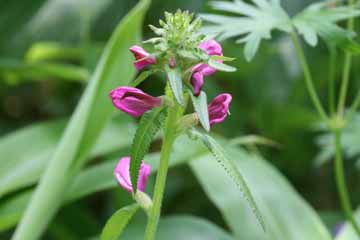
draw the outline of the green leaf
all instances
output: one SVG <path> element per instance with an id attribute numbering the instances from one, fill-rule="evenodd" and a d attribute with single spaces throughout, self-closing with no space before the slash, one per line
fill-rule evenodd
<path id="1" fill-rule="evenodd" d="M 196 177 L 199 181 L 206 194 L 220 211 L 225 221 L 233 233 L 236 239 L 257 240 L 261 239 L 282 240 L 331 240 L 332 238 L 327 229 L 315 211 L 300 195 L 290 184 L 288 180 L 274 167 L 269 162 L 254 154 L 251 154 L 240 148 L 236 148 L 230 145 L 225 143 L 225 149 L 237 169 L 243 174 L 261 212 L 266 224 L 266 232 L 260 231 L 256 218 L 252 216 L 252 211 L 245 205 L 246 201 L 242 197 L 233 181 L 218 165 L 212 158 L 211 154 L 205 155 L 201 155 L 189 163 Z"/>
<path id="2" fill-rule="evenodd" d="M 210 59 L 217 61 L 217 60 L 228 61 L 233 61 L 236 59 L 234 58 L 224 56 L 214 55 L 213 55 L 209 57 L 211 58 Z"/>
<path id="3" fill-rule="evenodd" d="M 153 71 L 149 70 L 147 71 L 142 71 L 139 75 L 135 80 L 131 82 L 131 86 L 134 87 L 138 86 L 139 85 L 151 75 L 154 73 Z"/>
<path id="4" fill-rule="evenodd" d="M 113 174 L 108 173 L 112 173 L 119 159 L 112 159 L 114 160 L 104 162 L 87 168 L 80 172 L 69 186 L 65 194 L 63 204 L 67 204 L 87 196 L 96 192 L 102 191 L 118 187 L 118 185 L 114 178 Z M 19 221 L 32 195 L 33 190 L 29 190 L 18 194 L 4 202 L 0 202 L 0 231 L 4 231 L 13 226 Z M 189 161 L 199 154 L 204 153 L 206 150 L 195 144 L 189 144 L 188 139 L 184 136 L 180 136 L 177 140 L 177 144 L 173 147 L 172 158 L 169 164 L 171 168 Z M 159 153 L 153 153 L 145 156 L 145 161 L 151 165 L 152 174 L 157 171 L 159 163 Z M 187 151 L 183 151 L 185 147 Z M 130 141 L 128 145 L 130 148 Z"/>
<path id="5" fill-rule="evenodd" d="M 274 0 L 270 1 L 264 0 L 251 0 L 255 5 L 249 4 L 241 0 L 236 0 L 232 2 L 220 1 L 211 2 L 211 6 L 216 10 L 223 11 L 236 16 L 228 16 L 217 14 L 201 14 L 200 16 L 210 24 L 203 28 L 203 31 L 210 34 L 217 33 L 220 40 L 241 36 L 239 43 L 245 43 L 245 55 L 247 60 L 250 61 L 255 55 L 262 39 L 267 39 L 271 38 L 271 32 L 275 29 L 287 32 L 291 32 L 291 23 L 286 13 L 280 5 L 280 1 Z"/>
<path id="6" fill-rule="evenodd" d="M 298 32 L 302 35 L 307 43 L 312 46 L 316 46 L 318 42 L 318 35 L 331 44 L 333 44 L 348 50 L 352 49 L 356 53 L 360 53 L 360 46 L 352 40 L 355 34 L 338 26 L 336 23 L 340 21 L 359 16 L 360 14 L 360 10 L 353 6 L 345 6 L 339 5 L 335 7 L 328 7 L 328 2 L 322 2 L 320 3 L 315 3 L 309 6 L 293 18 L 293 23 Z"/>
<path id="7" fill-rule="evenodd" d="M 133 142 L 131 149 L 131 153 L 130 170 L 131 182 L 135 193 L 137 190 L 137 186 L 139 173 L 141 162 L 148 151 L 151 143 L 156 134 L 161 127 L 163 123 L 165 118 L 164 113 L 165 107 L 159 107 L 145 113 L 142 117 L 139 123 Z"/>
<path id="8" fill-rule="evenodd" d="M 33 44 L 27 52 L 25 58 L 28 62 L 35 62 L 51 60 L 68 60 L 77 61 L 81 60 L 83 53 L 81 48 L 77 47 L 72 47 L 61 44 L 57 42 L 35 42 L 37 43 Z"/>
<path id="9" fill-rule="evenodd" d="M 176 68 L 174 69 L 168 68 L 167 73 L 168 78 L 170 85 L 170 87 L 177 102 L 179 104 L 182 106 L 184 106 L 183 87 L 181 72 L 180 70 Z"/>
<path id="10" fill-rule="evenodd" d="M 61 134 L 64 130 L 66 122 L 65 120 L 56 120 L 32 125 L 16 131 L 15 132 L 0 138 L 0 155 L 8 158 L 1 158 L 0 161 L 1 166 L 0 171 L 0 199 L 5 195 L 19 189 L 33 185 L 38 181 L 48 162 L 55 150 L 57 144 L 60 140 Z M 123 134 L 127 136 L 135 134 L 135 125 L 128 116 L 122 114 L 121 118 L 115 118 L 110 121 L 102 132 L 92 150 L 88 158 L 89 159 L 108 153 L 110 153 L 122 148 L 127 147 L 131 144 L 131 138 L 117 138 Z M 30 149 L 28 142 L 32 143 Z"/>
<path id="11" fill-rule="evenodd" d="M 90 78 L 90 74 L 87 69 L 70 64 L 52 63 L 39 62 L 33 63 L 28 63 L 16 60 L 10 59 L 0 59 L 0 75 L 6 80 L 17 82 L 20 82 L 26 80 L 45 80 L 49 78 L 57 78 L 70 81 L 74 81 L 85 82 Z"/>
<path id="12" fill-rule="evenodd" d="M 207 63 L 208 63 L 208 65 L 218 70 L 226 72 L 232 72 L 236 71 L 236 68 L 225 64 L 217 61 L 212 58 L 210 58 Z"/>
<path id="13" fill-rule="evenodd" d="M 134 204 L 122 208 L 115 212 L 106 223 L 105 227 L 103 229 L 101 236 L 101 240 L 115 240 L 119 239 L 119 238 L 130 220 L 137 211 L 139 209 L 139 205 L 138 204 Z"/>
<path id="14" fill-rule="evenodd" d="M 264 231 L 265 231 L 265 223 L 256 203 L 248 186 L 245 180 L 234 163 L 227 157 L 222 147 L 211 136 L 197 132 L 196 135 L 199 136 L 204 144 L 224 169 L 226 172 L 233 180 L 244 196 L 257 219 Z"/>
<path id="15" fill-rule="evenodd" d="M 200 122 L 204 129 L 208 132 L 210 131 L 210 126 L 209 117 L 207 100 L 207 96 L 205 92 L 201 91 L 200 95 L 196 97 L 190 91 L 190 94 L 193 104 L 195 110 L 198 115 Z"/>
<path id="16" fill-rule="evenodd" d="M 132 62 L 131 54 L 127 51 L 129 46 L 140 41 L 143 18 L 150 4 L 150 0 L 142 0 L 128 14 L 119 24 L 106 47 L 92 78 L 83 95 L 67 127 L 57 148 L 50 161 L 39 185 L 29 204 L 22 220 L 18 226 L 14 239 L 26 239 L 31 240 L 39 238 L 46 227 L 59 208 L 63 199 L 64 193 L 73 179 L 84 164 L 90 151 L 104 126 L 111 116 L 114 110 L 108 98 L 108 92 L 119 84 L 123 85 L 127 85 L 134 75 L 135 71 Z"/>
<path id="17" fill-rule="evenodd" d="M 170 240 L 168 239 L 177 240 L 235 240 L 232 236 L 216 225 L 204 219 L 197 217 L 192 216 L 188 216 L 174 215 L 176 216 L 167 217 L 160 219 L 159 227 L 156 239 L 159 240 Z M 139 240 L 143 240 L 144 238 L 143 228 L 144 224 L 141 223 L 137 224 L 131 224 L 125 231 L 123 235 L 123 239 Z"/>

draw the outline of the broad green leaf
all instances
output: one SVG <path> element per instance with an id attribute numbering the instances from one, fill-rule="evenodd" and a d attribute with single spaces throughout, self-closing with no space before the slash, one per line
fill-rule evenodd
<path id="1" fill-rule="evenodd" d="M 225 64 L 215 60 L 212 58 L 210 58 L 207 63 L 208 63 L 208 65 L 218 70 L 226 72 L 232 72 L 236 71 L 236 68 Z"/>
<path id="2" fill-rule="evenodd" d="M 179 104 L 183 106 L 184 104 L 183 90 L 183 86 L 181 72 L 179 69 L 173 69 L 169 68 L 167 71 L 167 74 L 170 85 L 170 87 L 175 98 L 178 103 Z"/>
<path id="3" fill-rule="evenodd" d="M 222 240 L 235 240 L 232 236 L 216 225 L 204 219 L 198 217 L 182 215 L 175 215 L 173 216 L 167 217 L 160 219 L 159 227 L 156 238 L 158 240 Z M 128 240 L 143 240 L 144 238 L 143 234 L 145 224 L 141 223 L 129 225 L 125 231 L 121 239 Z"/>
<path id="4" fill-rule="evenodd" d="M 333 44 L 356 53 L 360 53 L 360 46 L 352 40 L 354 33 L 340 27 L 335 23 L 346 19 L 356 17 L 360 15 L 360 10 L 353 6 L 343 6 L 341 5 L 333 7 L 329 7 L 327 2 L 322 2 L 318 3 L 315 3 L 309 6 L 293 18 L 293 23 L 298 32 L 302 35 L 307 43 L 312 46 L 316 46 L 318 42 L 318 35 L 331 44 Z"/>
<path id="5" fill-rule="evenodd" d="M 142 71 L 139 75 L 135 80 L 131 82 L 131 86 L 135 87 L 139 85 L 151 75 L 153 74 L 153 71 L 147 70 L 149 71 Z"/>
<path id="6" fill-rule="evenodd" d="M 143 18 L 150 3 L 150 0 L 141 0 L 128 14 L 119 24 L 106 47 L 92 78 L 87 87 L 67 127 L 57 148 L 50 161 L 40 182 L 16 231 L 13 240 L 26 238 L 29 240 L 38 239 L 61 205 L 65 191 L 85 162 L 91 149 L 105 124 L 109 119 L 114 109 L 108 98 L 108 92 L 118 85 L 128 85 L 135 72 L 132 63 L 132 57 L 128 51 L 128 47 L 140 41 L 141 30 Z"/>
<path id="7" fill-rule="evenodd" d="M 16 225 L 16 224 L 19 220 L 20 219 L 31 196 L 31 192 L 27 192 L 19 194 L 15 197 L 13 197 L 8 200 L 0 205 L 0 232 L 5 231 L 12 227 Z"/>
<path id="8" fill-rule="evenodd" d="M 35 62 L 51 60 L 73 60 L 71 61 L 77 60 L 77 61 L 81 60 L 82 56 L 83 53 L 81 48 L 67 46 L 63 44 L 60 44 L 56 42 L 38 42 L 34 44 L 33 44 L 27 52 L 25 58 L 28 62 Z"/>
<path id="9" fill-rule="evenodd" d="M 213 155 L 226 172 L 233 180 L 239 189 L 243 194 L 250 207 L 260 224 L 265 232 L 265 223 L 258 207 L 246 182 L 239 170 L 233 162 L 228 158 L 223 149 L 221 145 L 217 143 L 217 141 L 208 135 L 199 133 L 198 135 L 201 139 L 204 144 Z"/>
<path id="10" fill-rule="evenodd" d="M 104 162 L 87 168 L 81 171 L 75 178 L 68 188 L 63 203 L 66 204 L 77 200 L 97 192 L 119 187 L 113 175 L 113 171 L 119 159 L 115 159 L 110 161 Z M 0 231 L 4 231 L 15 225 L 20 219 L 31 197 L 33 191 L 30 190 L 16 195 L 5 202 L 0 204 Z M 188 139 L 184 136 L 177 138 L 177 143 L 173 148 L 172 157 L 169 166 L 173 167 L 190 161 L 193 157 L 204 153 L 205 149 L 195 144 L 189 144 Z M 159 163 L 159 154 L 157 153 L 146 155 L 144 161 L 151 165 L 152 174 L 157 171 Z M 183 151 L 185 147 L 187 151 Z"/>
<path id="11" fill-rule="evenodd" d="M 148 152 L 151 143 L 156 134 L 160 129 L 164 121 L 165 116 L 164 115 L 165 107 L 159 107 L 145 113 L 142 117 L 140 121 L 134 137 L 133 142 L 131 149 L 130 173 L 131 181 L 135 193 L 137 191 L 137 187 L 138 179 L 141 163 L 144 157 Z"/>
<path id="12" fill-rule="evenodd" d="M 115 212 L 109 219 L 106 223 L 105 227 L 103 229 L 101 236 L 101 240 L 115 240 L 119 239 L 119 238 L 126 227 L 128 223 L 139 208 L 139 204 L 134 204 L 122 208 Z"/>
<path id="13" fill-rule="evenodd" d="M 233 145 L 261 145 L 273 147 L 277 148 L 281 148 L 282 147 L 281 144 L 278 143 L 270 139 L 266 138 L 262 136 L 254 135 L 247 135 L 243 136 L 231 139 L 229 143 Z"/>
<path id="14" fill-rule="evenodd" d="M 25 187 L 33 185 L 37 182 L 45 168 L 48 161 L 55 150 L 57 144 L 65 127 L 66 120 L 56 120 L 32 125 L 0 138 L 0 155 L 8 157 L 0 159 L 1 168 L 0 169 L 0 198 L 9 193 Z M 92 150 L 88 158 L 90 159 L 129 146 L 131 143 L 131 138 L 117 138 L 123 134 L 129 136 L 133 135 L 135 131 L 135 126 L 126 115 L 122 115 L 121 118 L 115 118 L 110 121 L 102 132 Z M 32 144 L 28 145 L 30 141 Z"/>
<path id="15" fill-rule="evenodd" d="M 260 210 L 266 225 L 266 232 L 261 231 L 257 222 L 250 209 L 246 207 L 245 201 L 230 177 L 221 169 L 215 161 L 211 161 L 212 155 L 202 155 L 190 162 L 190 166 L 210 200 L 214 203 L 221 213 L 234 235 L 236 239 L 257 240 L 331 240 L 332 238 L 328 232 L 326 227 L 317 214 L 294 189 L 282 174 L 262 158 L 254 154 L 250 154 L 239 148 L 236 148 L 226 143 L 226 151 L 236 167 L 243 174 Z"/>
<path id="16" fill-rule="evenodd" d="M 210 126 L 209 117 L 207 100 L 207 96 L 205 92 L 201 91 L 200 95 L 196 97 L 191 93 L 189 94 L 191 97 L 193 104 L 195 110 L 198 115 L 200 122 L 204 129 L 208 132 L 210 131 Z"/>
<path id="17" fill-rule="evenodd" d="M 339 232 L 335 238 L 335 240 L 355 240 L 359 239 L 359 238 L 356 232 L 353 228 L 350 223 L 346 222 L 347 223 L 343 226 L 342 227 Z M 356 221 L 359 223 L 360 223 L 360 209 L 357 209 L 355 213 L 354 213 Z"/>
<path id="18" fill-rule="evenodd" d="M 200 16 L 210 24 L 203 28 L 203 31 L 207 33 L 217 33 L 220 40 L 241 36 L 238 42 L 245 43 L 245 55 L 247 60 L 250 61 L 255 55 L 262 39 L 267 39 L 271 38 L 271 32 L 276 29 L 287 32 L 291 32 L 291 23 L 286 13 L 280 5 L 280 1 L 251 0 L 255 5 L 249 4 L 242 0 L 236 0 L 232 2 L 220 1 L 211 2 L 211 6 L 216 10 L 223 11 L 236 16 L 228 16 L 217 14 L 201 14 Z"/>
<path id="19" fill-rule="evenodd" d="M 30 63 L 22 62 L 17 60 L 5 59 L 0 59 L 0 75 L 4 79 L 10 81 L 16 82 L 20 82 L 24 80 L 42 80 L 50 78 L 57 78 L 65 80 L 85 82 L 90 78 L 90 74 L 87 69 L 77 66 L 68 64 L 54 63 L 48 63 L 42 62 Z"/>

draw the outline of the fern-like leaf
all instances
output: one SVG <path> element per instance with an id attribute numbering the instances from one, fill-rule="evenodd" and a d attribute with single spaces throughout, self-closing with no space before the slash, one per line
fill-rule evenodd
<path id="1" fill-rule="evenodd" d="M 241 0 L 234 0 L 233 2 L 217 1 L 211 2 L 211 6 L 216 10 L 227 12 L 233 14 L 238 14 L 241 16 L 227 16 L 215 14 L 201 14 L 200 16 L 206 21 L 210 23 L 210 25 L 204 27 L 203 31 L 210 34 L 217 33 L 220 41 L 232 37 L 240 36 L 239 43 L 245 43 L 245 58 L 249 61 L 254 57 L 260 45 L 262 39 L 270 39 L 272 30 L 276 29 L 287 32 L 291 32 L 291 23 L 285 11 L 281 8 L 279 0 L 273 0 L 269 1 L 265 0 L 251 0 L 255 5 L 248 4 Z"/>
<path id="2" fill-rule="evenodd" d="M 201 139 L 204 144 L 224 169 L 227 173 L 233 180 L 243 194 L 254 214 L 264 231 L 265 231 L 265 223 L 257 205 L 245 180 L 239 171 L 236 165 L 227 157 L 223 148 L 218 144 L 216 140 L 207 134 L 203 134 L 195 130 L 193 130 L 192 134 Z"/>
<path id="3" fill-rule="evenodd" d="M 310 46 L 317 46 L 319 36 L 328 42 L 355 53 L 360 53 L 360 46 L 352 40 L 355 35 L 355 33 L 342 28 L 337 25 L 337 22 L 351 18 L 356 17 L 360 15 L 360 10 L 355 8 L 354 6 L 329 6 L 329 2 L 323 2 L 319 3 L 316 3 L 309 6 L 293 18 L 293 23 L 299 34 L 303 36 L 305 40 Z"/>
<path id="4" fill-rule="evenodd" d="M 137 190 L 137 186 L 139 173 L 141 162 L 148 151 L 153 138 L 159 130 L 163 123 L 165 118 L 164 115 L 164 107 L 158 107 L 144 114 L 141 119 L 132 144 L 131 151 L 130 172 L 131 182 L 135 193 Z"/>

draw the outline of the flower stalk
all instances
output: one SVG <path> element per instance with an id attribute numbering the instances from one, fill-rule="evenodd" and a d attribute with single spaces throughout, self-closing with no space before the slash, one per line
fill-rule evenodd
<path id="1" fill-rule="evenodd" d="M 316 109 L 321 118 L 326 122 L 328 122 L 328 117 L 321 103 L 315 88 L 310 70 L 309 66 L 306 59 L 304 52 L 302 48 L 298 37 L 295 31 L 291 32 L 291 37 L 296 53 L 301 66 L 304 74 L 305 83 L 309 94 L 314 106 Z"/>
<path id="2" fill-rule="evenodd" d="M 161 212 L 161 208 L 164 192 L 166 181 L 167 174 L 168 170 L 168 165 L 172 147 L 174 142 L 176 138 L 177 130 L 176 124 L 181 116 L 182 110 L 180 105 L 176 104 L 174 107 L 170 108 L 168 114 L 165 125 L 164 135 L 160 158 L 160 162 L 156 179 L 155 187 L 154 188 L 153 203 L 148 220 L 145 232 L 145 240 L 154 240 L 155 238 L 157 227 L 159 220 Z"/>
<path id="3" fill-rule="evenodd" d="M 341 129 L 334 130 L 334 134 L 335 156 L 335 163 L 334 167 L 335 169 L 335 173 L 336 183 L 340 198 L 342 208 L 346 216 L 346 217 L 353 227 L 356 232 L 357 235 L 360 236 L 360 229 L 353 215 L 352 209 L 349 197 L 349 194 L 346 185 L 344 173 L 344 169 L 342 156 L 341 143 L 341 131 Z"/>
<path id="4" fill-rule="evenodd" d="M 345 181 L 341 145 L 341 131 L 345 124 L 343 116 L 344 107 L 349 76 L 348 77 L 351 61 L 351 56 L 345 59 L 344 75 L 339 99 L 338 110 L 335 116 L 331 120 L 327 115 L 322 105 L 315 89 L 310 70 L 305 55 L 295 31 L 292 31 L 291 37 L 304 74 L 306 86 L 312 101 L 318 113 L 334 136 L 334 146 L 336 155 L 335 158 L 335 177 L 337 188 L 338 190 L 342 208 L 347 218 L 355 230 L 358 236 L 360 236 L 360 229 L 353 215 L 348 192 Z"/>

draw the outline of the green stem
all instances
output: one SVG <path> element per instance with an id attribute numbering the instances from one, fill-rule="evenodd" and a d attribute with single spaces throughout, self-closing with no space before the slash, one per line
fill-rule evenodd
<path id="1" fill-rule="evenodd" d="M 348 87 L 352 62 L 352 55 L 348 50 L 345 54 L 345 59 L 343 72 L 342 79 L 342 83 L 340 91 L 338 107 L 338 113 L 341 117 L 344 113 L 344 110 L 345 106 L 346 98 Z M 347 28 L 350 32 L 354 30 L 354 18 L 349 18 L 348 22 L 347 23 Z M 348 5 L 350 6 L 355 4 L 355 0 L 348 0 Z"/>
<path id="2" fill-rule="evenodd" d="M 337 55 L 337 51 L 335 46 L 329 46 L 330 53 L 329 64 L 329 83 L 328 94 L 329 110 L 332 115 L 335 113 L 335 87 L 336 73 Z"/>
<path id="3" fill-rule="evenodd" d="M 354 101 L 351 106 L 349 113 L 347 116 L 347 120 L 351 120 L 355 114 L 357 110 L 360 105 L 360 92 L 359 90 Z"/>
<path id="4" fill-rule="evenodd" d="M 326 123 L 328 119 L 328 118 L 326 113 L 320 101 L 314 86 L 312 78 L 308 64 L 305 57 L 304 53 L 297 35 L 295 31 L 294 30 L 291 34 L 292 41 L 301 66 L 303 70 L 305 81 L 306 86 L 309 94 L 314 106 L 321 117 Z"/>
<path id="5" fill-rule="evenodd" d="M 169 110 L 165 125 L 165 130 L 162 148 L 161 150 L 160 161 L 155 185 L 154 190 L 153 203 L 148 220 L 145 232 L 145 240 L 154 240 L 155 238 L 158 223 L 160 216 L 161 210 L 161 206 L 165 187 L 168 168 L 168 164 L 171 151 L 173 144 L 176 138 L 176 124 L 181 114 L 181 108 L 177 103 L 175 107 L 169 108 Z"/>
<path id="6" fill-rule="evenodd" d="M 334 131 L 335 156 L 335 175 L 337 187 L 339 194 L 340 199 L 342 208 L 348 220 L 351 224 L 355 230 L 358 236 L 360 236 L 360 229 L 358 225 L 353 216 L 351 204 L 349 198 L 348 192 L 345 181 L 344 170 L 342 155 L 341 148 L 341 130 L 340 129 Z"/>

